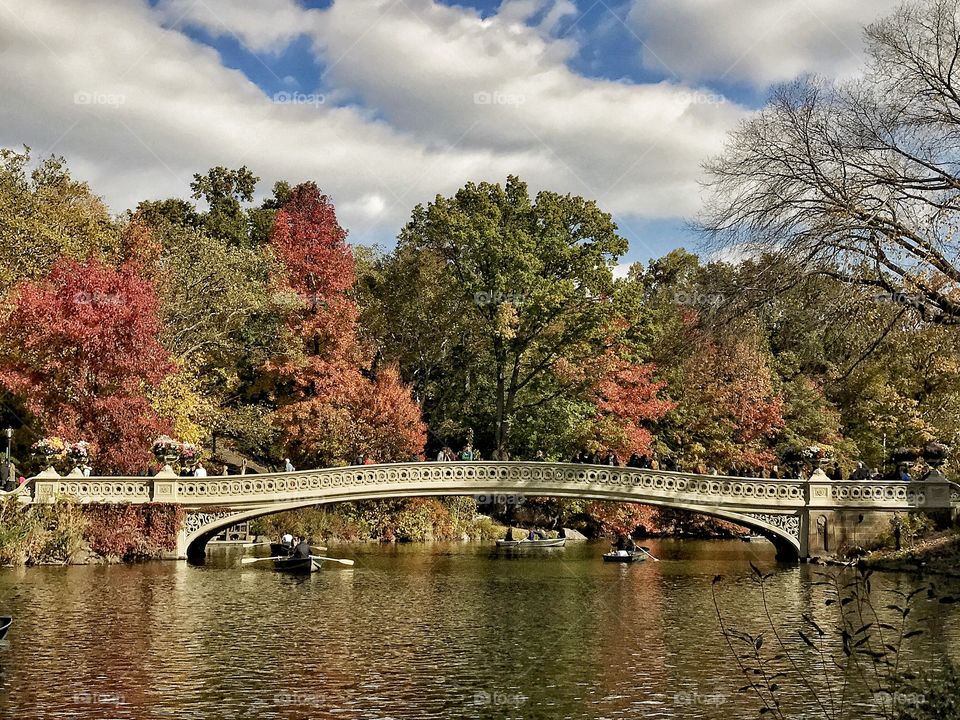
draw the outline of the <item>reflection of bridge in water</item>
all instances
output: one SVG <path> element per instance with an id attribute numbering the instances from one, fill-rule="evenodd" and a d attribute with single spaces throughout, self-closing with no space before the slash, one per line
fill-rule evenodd
<path id="1" fill-rule="evenodd" d="M 471 462 L 431 462 L 342 467 L 282 473 L 194 478 L 162 473 L 154 477 L 84 477 L 41 474 L 34 478 L 32 502 L 50 502 L 62 495 L 87 503 L 181 503 L 187 508 L 186 526 L 179 541 L 178 557 L 201 555 L 209 539 L 238 522 L 288 510 L 345 501 L 443 495 L 515 494 L 641 503 L 702 513 L 744 525 L 772 540 L 784 560 L 834 553 L 840 548 L 866 545 L 891 529 L 893 514 L 921 510 L 949 513 L 958 496 L 954 486 L 937 473 L 923 482 L 859 481 L 831 481 L 819 470 L 809 480 L 741 478 L 619 467 L 560 463 L 475 461 Z"/>

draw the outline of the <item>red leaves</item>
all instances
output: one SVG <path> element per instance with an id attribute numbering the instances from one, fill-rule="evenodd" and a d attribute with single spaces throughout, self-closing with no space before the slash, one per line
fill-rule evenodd
<path id="1" fill-rule="evenodd" d="M 599 522 L 603 533 L 609 535 L 627 536 L 632 534 L 641 525 L 647 533 L 656 526 L 656 510 L 652 506 L 635 503 L 626 503 L 603 501 L 597 501 L 590 504 L 587 511 L 592 518 Z"/>
<path id="2" fill-rule="evenodd" d="M 21 398 L 47 434 L 92 442 L 98 472 L 136 472 L 149 458 L 149 439 L 166 428 L 148 403 L 143 389 L 162 380 L 172 369 L 168 355 L 158 342 L 158 302 L 152 284 L 139 277 L 137 265 L 129 263 L 116 270 L 93 260 L 81 263 L 61 258 L 45 281 L 21 283 L 13 292 L 11 312 L 0 325 L 0 333 L 13 344 L 0 362 L 0 384 Z"/>
<path id="3" fill-rule="evenodd" d="M 611 448 L 623 459 L 635 452 L 643 454 L 650 452 L 653 436 L 647 426 L 651 422 L 658 420 L 675 407 L 675 403 L 658 396 L 667 383 L 653 380 L 654 365 L 637 365 L 610 354 L 607 359 L 608 368 L 596 386 L 596 403 L 601 431 L 601 444 Z"/>
<path id="4" fill-rule="evenodd" d="M 155 558 L 176 549 L 178 533 L 184 524 L 186 512 L 182 505 L 174 504 L 148 503 L 141 505 L 109 505 L 101 504 L 84 506 L 83 512 L 86 523 L 83 535 L 93 551 L 104 557 L 115 557 L 125 560 L 140 558 Z"/>
<path id="5" fill-rule="evenodd" d="M 278 377 L 279 394 L 277 418 L 292 453 L 308 464 L 351 460 L 361 452 L 378 461 L 405 459 L 425 443 L 425 429 L 417 406 L 393 369 L 381 370 L 372 381 L 360 371 L 372 355 L 360 343 L 357 336 L 358 307 L 348 294 L 355 281 L 355 261 L 329 200 L 312 182 L 295 187 L 288 202 L 277 213 L 271 244 L 285 271 L 280 284 L 300 297 L 301 309 L 292 315 L 287 327 L 298 347 L 272 362 L 270 368 Z"/>

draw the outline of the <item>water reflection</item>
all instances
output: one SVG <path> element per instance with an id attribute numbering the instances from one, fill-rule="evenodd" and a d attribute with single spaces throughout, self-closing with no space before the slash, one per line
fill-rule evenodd
<path id="1" fill-rule="evenodd" d="M 665 541 L 649 545 L 662 562 L 617 565 L 600 563 L 601 545 L 569 546 L 561 551 L 504 557 L 478 545 L 348 546 L 335 551 L 357 559 L 353 570 L 334 566 L 306 577 L 285 576 L 258 565 L 239 567 L 239 550 L 217 550 L 202 567 L 164 562 L 125 567 L 44 568 L 0 571 L 0 609 L 17 617 L 7 648 L 0 649 L 0 717 L 39 718 L 383 718 L 729 718 L 754 716 L 756 703 L 736 690 L 744 683 L 720 636 L 710 589 L 715 574 L 727 577 L 720 590 L 724 615 L 741 629 L 762 630 L 767 612 L 749 577 L 749 560 L 776 571 L 769 581 L 768 610 L 785 637 L 794 638 L 801 614 L 822 611 L 822 592 L 812 584 L 814 567 L 774 565 L 772 547 L 764 543 Z M 909 652 L 931 666 L 960 653 L 954 606 L 939 606 L 927 622 L 931 632 L 910 642 Z M 918 585 L 912 577 L 884 576 L 877 584 L 909 591 Z"/>

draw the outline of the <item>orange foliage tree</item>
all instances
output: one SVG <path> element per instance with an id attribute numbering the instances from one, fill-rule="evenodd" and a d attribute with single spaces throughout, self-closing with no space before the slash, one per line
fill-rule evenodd
<path id="1" fill-rule="evenodd" d="M 405 460 L 425 443 L 425 429 L 419 409 L 393 367 L 371 369 L 372 353 L 359 341 L 357 333 L 358 307 L 349 294 L 356 277 L 354 259 L 330 200 L 311 182 L 294 187 L 288 200 L 277 213 L 270 244 L 284 271 L 277 283 L 295 298 L 296 309 L 288 316 L 286 351 L 267 365 L 275 383 L 276 418 L 292 456 L 305 463 L 337 464 L 363 453 L 377 461 Z"/>
<path id="2" fill-rule="evenodd" d="M 606 363 L 607 368 L 595 388 L 594 393 L 597 412 L 595 422 L 596 440 L 601 446 L 612 449 L 624 460 L 633 453 L 650 454 L 654 438 L 650 426 L 675 407 L 675 403 L 659 396 L 668 383 L 653 379 L 655 368 L 652 364 L 635 364 L 610 353 Z"/>

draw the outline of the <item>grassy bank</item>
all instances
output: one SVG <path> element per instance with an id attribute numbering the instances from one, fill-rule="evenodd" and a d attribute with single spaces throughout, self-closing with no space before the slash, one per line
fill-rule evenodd
<path id="1" fill-rule="evenodd" d="M 120 562 L 159 558 L 176 549 L 177 536 L 184 523 L 185 511 L 178 505 L 151 503 L 142 505 L 92 504 L 83 505 L 64 499 L 50 505 L 23 506 L 11 497 L 0 502 L 0 565 L 80 564 L 94 562 Z"/>
<path id="2" fill-rule="evenodd" d="M 911 545 L 900 550 L 886 549 L 875 550 L 864 557 L 863 562 L 869 568 L 884 571 L 937 574 L 953 577 L 960 577 L 960 533 L 955 529 L 934 534 L 915 541 Z"/>

